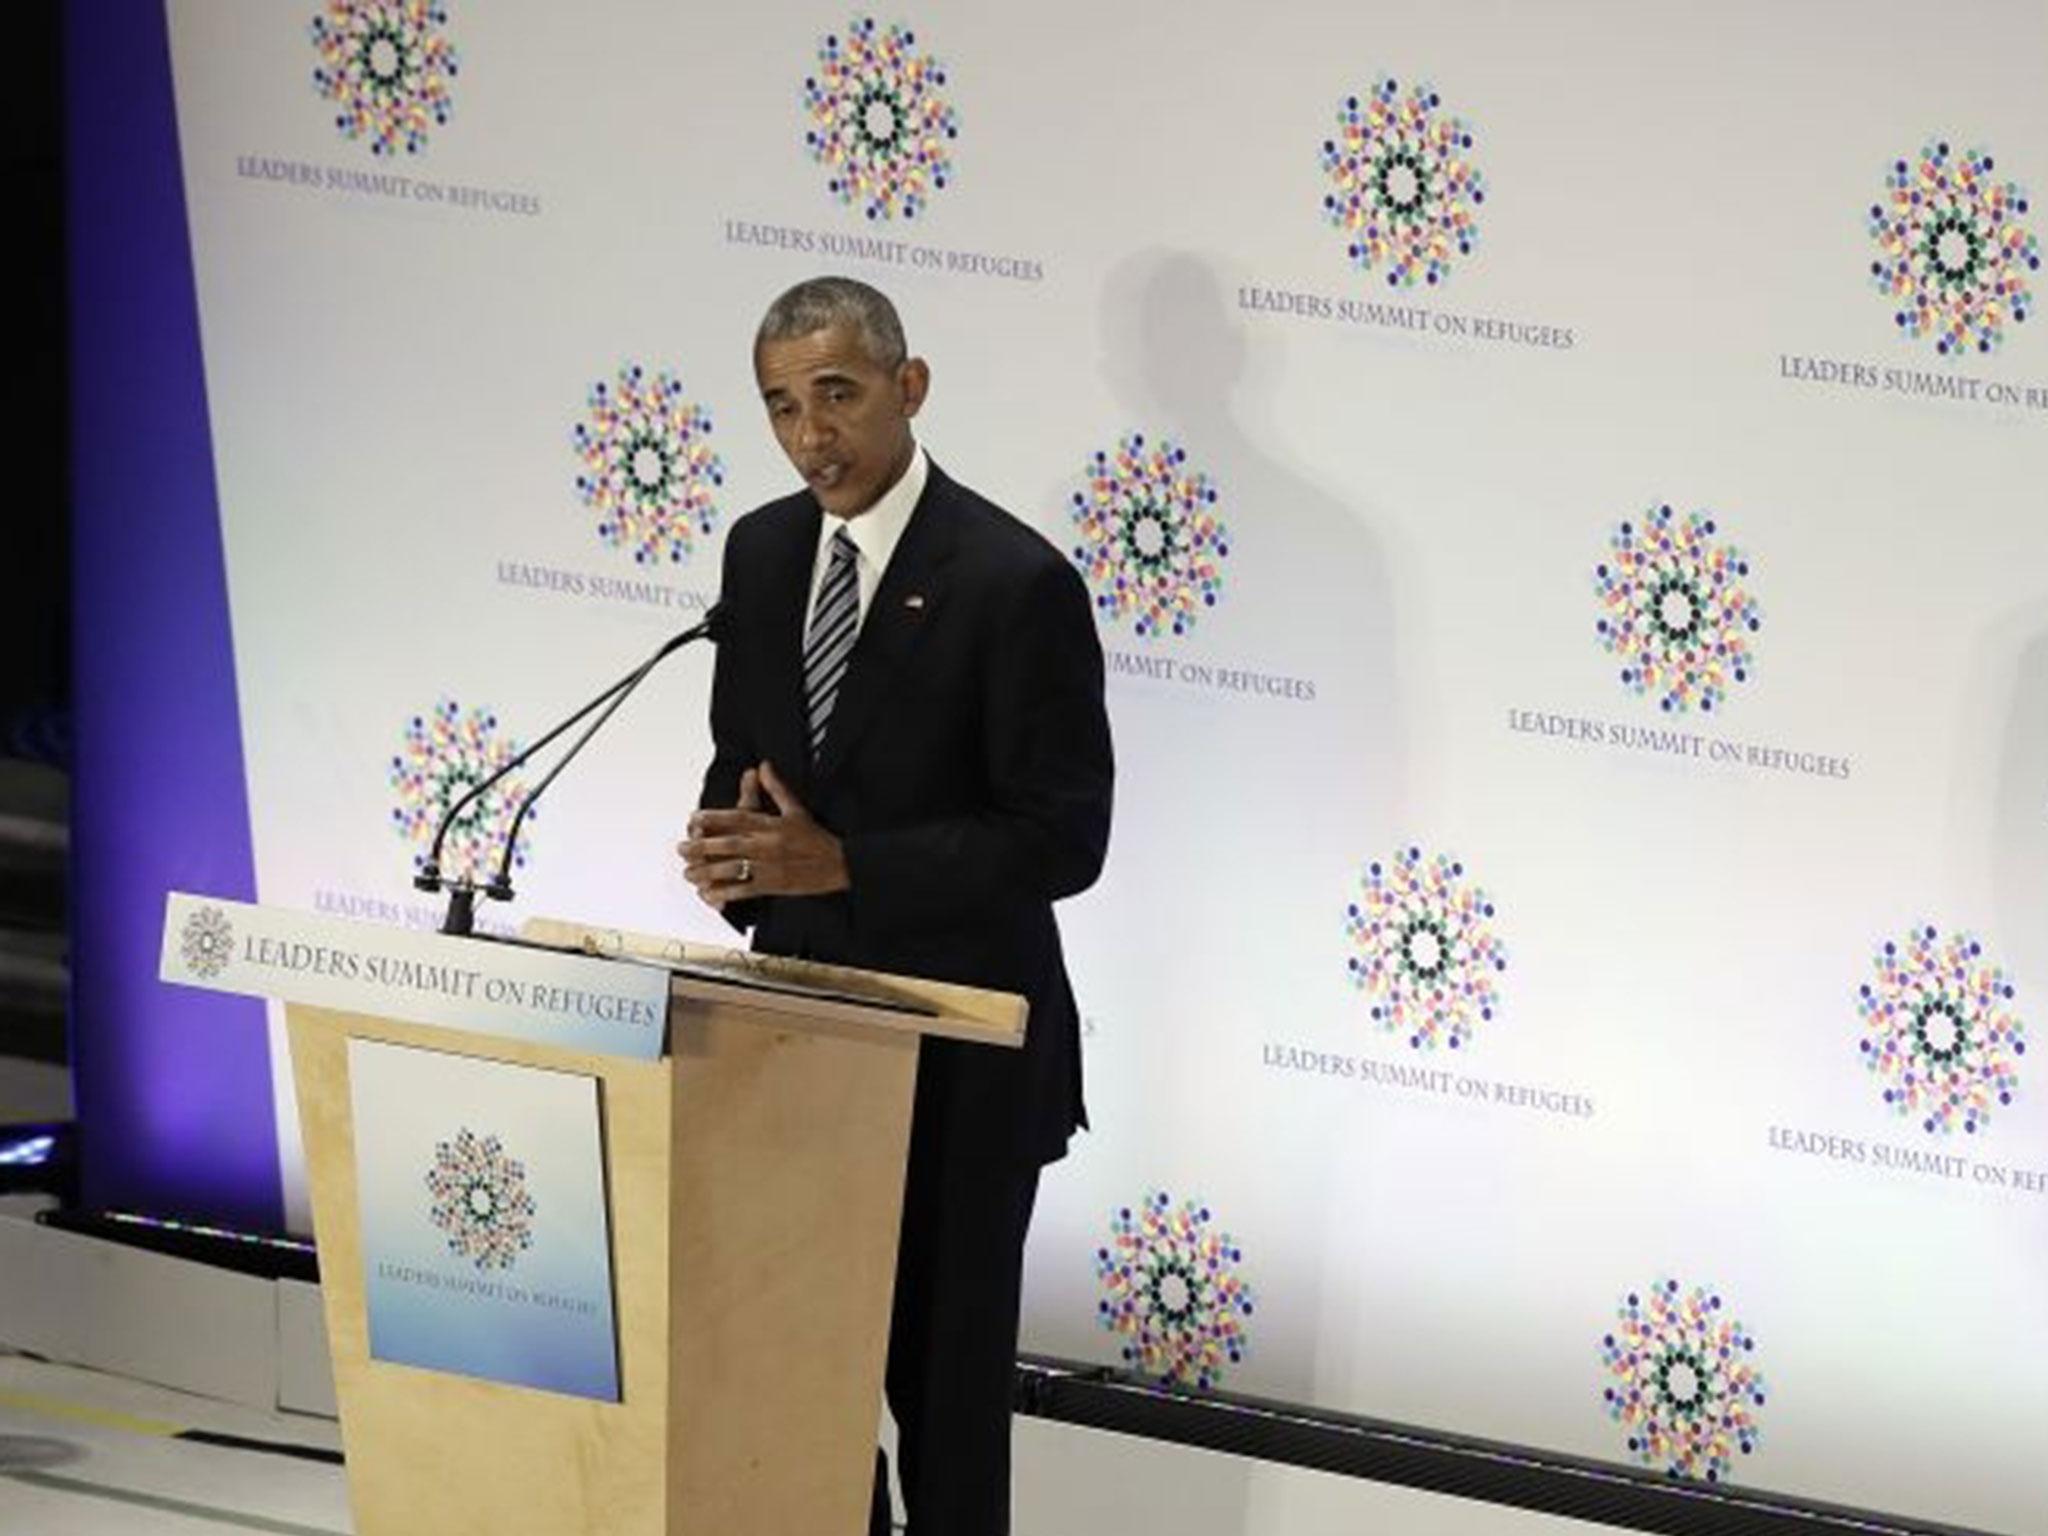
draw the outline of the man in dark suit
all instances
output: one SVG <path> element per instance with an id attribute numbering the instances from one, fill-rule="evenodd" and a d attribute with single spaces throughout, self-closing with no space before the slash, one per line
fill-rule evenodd
<path id="1" fill-rule="evenodd" d="M 710 711 L 715 753 L 682 853 L 689 880 L 763 951 L 1021 992 L 1031 1005 L 1021 1053 L 928 1040 L 918 1070 L 887 1373 L 911 1536 L 997 1536 L 1008 1528 L 1010 1409 L 1023 1248 L 1041 1166 L 1058 1158 L 1083 1118 L 1077 1018 L 1051 905 L 1095 881 L 1106 853 L 1113 777 L 1101 652 L 1086 588 L 1074 568 L 1042 536 L 931 465 L 910 431 L 930 385 L 927 364 L 908 355 L 894 307 L 874 288 L 843 278 L 816 278 L 778 297 L 757 331 L 754 366 L 773 431 L 807 488 L 738 519 L 727 537 L 721 599 L 731 623 L 718 652 Z M 886 1471 L 878 1466 L 874 1531 L 889 1530 Z"/>

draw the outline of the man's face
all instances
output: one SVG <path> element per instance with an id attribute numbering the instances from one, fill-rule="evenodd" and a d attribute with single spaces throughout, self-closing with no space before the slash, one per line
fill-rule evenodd
<path id="1" fill-rule="evenodd" d="M 906 469 L 914 449 L 909 423 L 923 404 L 929 380 L 925 363 L 913 358 L 890 370 L 873 362 L 855 326 L 837 324 L 804 336 L 760 344 L 755 359 L 757 378 L 776 438 L 825 511 L 839 517 L 852 517 L 870 508 Z"/>

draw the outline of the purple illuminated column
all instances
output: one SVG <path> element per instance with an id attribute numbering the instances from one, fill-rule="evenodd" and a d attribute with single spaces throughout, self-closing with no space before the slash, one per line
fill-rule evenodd
<path id="1" fill-rule="evenodd" d="M 73 358 L 74 682 L 78 750 L 74 806 L 72 1040 L 86 1203 L 277 1231 L 283 1211 L 263 1005 L 162 985 L 155 976 L 165 892 L 173 888 L 251 899 L 254 879 L 227 594 L 164 10 L 161 0 L 68 0 L 66 11 L 67 172 Z"/>

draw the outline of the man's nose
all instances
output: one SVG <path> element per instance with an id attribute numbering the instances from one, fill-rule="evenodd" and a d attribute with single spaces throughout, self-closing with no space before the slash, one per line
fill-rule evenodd
<path id="1" fill-rule="evenodd" d="M 799 418 L 796 430 L 796 442 L 798 447 L 805 450 L 814 449 L 829 439 L 829 426 L 816 415 L 807 413 Z"/>

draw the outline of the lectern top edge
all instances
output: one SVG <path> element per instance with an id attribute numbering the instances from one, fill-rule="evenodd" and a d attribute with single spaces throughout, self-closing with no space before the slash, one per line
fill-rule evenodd
<path id="1" fill-rule="evenodd" d="M 788 1014 L 792 1021 L 810 1025 L 840 1023 L 947 1037 L 993 1046 L 1020 1047 L 1025 1039 L 1028 1005 L 1021 996 L 925 979 L 815 963 L 550 918 L 532 918 L 521 926 L 518 937 L 528 942 L 610 958 L 630 959 L 674 968 L 689 967 L 671 976 L 671 996 L 708 1002 L 740 1002 L 757 1011 Z"/>

